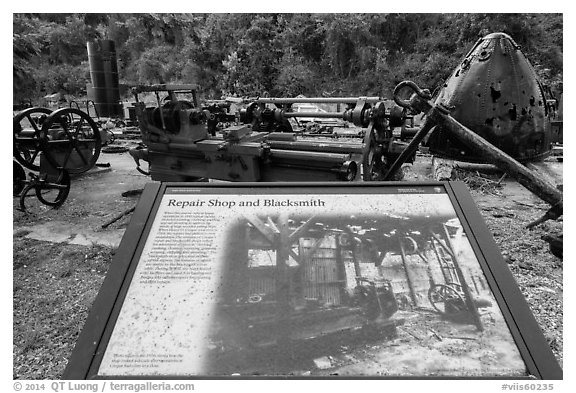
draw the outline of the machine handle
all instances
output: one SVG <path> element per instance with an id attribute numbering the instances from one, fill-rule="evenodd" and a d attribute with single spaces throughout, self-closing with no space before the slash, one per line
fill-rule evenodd
<path id="1" fill-rule="evenodd" d="M 413 91 L 421 98 L 425 100 L 428 100 L 432 98 L 431 93 L 426 89 L 421 89 L 417 86 L 415 82 L 411 81 L 401 81 L 395 88 L 393 94 L 393 98 L 396 104 L 402 107 L 407 109 L 411 109 L 411 104 L 409 100 L 404 100 L 400 98 L 399 94 L 402 89 L 406 87 L 410 88 Z"/>

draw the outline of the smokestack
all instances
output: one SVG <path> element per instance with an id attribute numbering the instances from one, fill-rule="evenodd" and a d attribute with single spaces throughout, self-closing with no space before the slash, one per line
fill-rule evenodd
<path id="1" fill-rule="evenodd" d="M 122 104 L 120 102 L 119 81 L 115 43 L 111 40 L 99 40 L 87 42 L 87 48 L 92 86 L 87 88 L 88 95 L 94 102 L 98 115 L 104 117 L 124 117 Z"/>

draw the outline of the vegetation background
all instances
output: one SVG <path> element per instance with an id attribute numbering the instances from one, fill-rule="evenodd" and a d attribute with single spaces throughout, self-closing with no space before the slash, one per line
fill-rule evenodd
<path id="1" fill-rule="evenodd" d="M 86 42 L 97 38 L 115 40 L 118 59 L 120 84 L 181 83 L 198 83 L 203 98 L 211 99 L 229 95 L 245 96 L 266 95 L 274 96 L 367 95 L 390 96 L 395 85 L 405 79 L 412 79 L 421 86 L 433 90 L 439 87 L 477 39 L 492 32 L 504 32 L 510 34 L 530 60 L 542 81 L 550 86 L 556 94 L 562 94 L 563 54 L 563 14 L 243 14 L 242 14 L 112 14 L 78 13 L 74 14 L 13 14 L 13 102 L 31 101 L 36 104 L 45 95 L 59 92 L 74 99 L 81 99 L 90 80 Z"/>

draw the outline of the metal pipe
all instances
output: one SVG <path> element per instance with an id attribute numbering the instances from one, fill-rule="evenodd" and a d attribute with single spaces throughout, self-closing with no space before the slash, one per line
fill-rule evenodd
<path id="1" fill-rule="evenodd" d="M 305 141 L 286 141 L 268 140 L 267 142 L 271 148 L 276 149 L 303 151 L 323 152 L 330 153 L 357 154 L 362 154 L 364 149 L 364 145 L 359 143 L 357 144 L 333 143 L 329 142 L 324 143 Z"/>
<path id="2" fill-rule="evenodd" d="M 287 118 L 343 118 L 345 113 L 340 112 L 283 112 L 283 116 Z"/>
<path id="3" fill-rule="evenodd" d="M 177 91 L 182 92 L 193 91 L 199 88 L 197 85 L 189 84 L 156 84 L 154 85 L 134 85 L 130 86 L 133 92 L 138 93 L 148 92 L 169 91 Z"/>
<path id="4" fill-rule="evenodd" d="M 253 100 L 252 102 L 260 103 L 265 104 L 283 104 L 306 103 L 355 103 L 361 100 L 366 103 L 375 103 L 381 101 L 385 101 L 385 99 L 380 97 L 330 97 L 310 98 L 307 97 L 303 98 L 258 98 Z"/>
<path id="5" fill-rule="evenodd" d="M 345 133 L 340 131 L 335 131 L 330 133 L 329 132 L 323 133 L 304 132 L 298 135 L 302 137 L 319 138 L 319 137 L 330 138 L 334 139 L 341 138 L 345 140 L 348 139 L 356 140 L 364 137 L 363 132 L 351 133 Z"/>
<path id="6" fill-rule="evenodd" d="M 115 42 L 110 40 L 87 41 L 87 48 L 91 81 L 91 86 L 87 88 L 89 95 L 94 101 L 100 115 L 106 117 L 124 117 L 122 105 L 120 101 L 119 78 Z"/>
<path id="7" fill-rule="evenodd" d="M 406 148 L 402 152 L 398 158 L 397 158 L 384 176 L 383 181 L 390 180 L 390 179 L 394 174 L 418 148 L 419 144 L 433 127 L 434 127 L 435 123 L 431 119 L 427 117 L 425 122 Z"/>
<path id="8" fill-rule="evenodd" d="M 325 153 L 319 152 L 308 152 L 284 150 L 274 149 L 270 149 L 270 157 L 273 161 L 276 160 L 301 161 L 299 162 L 314 164 L 318 163 L 335 164 L 342 164 L 350 159 L 350 155 L 348 154 Z"/>

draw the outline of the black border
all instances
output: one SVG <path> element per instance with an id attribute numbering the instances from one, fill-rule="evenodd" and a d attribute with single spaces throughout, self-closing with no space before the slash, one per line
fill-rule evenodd
<path id="1" fill-rule="evenodd" d="M 96 354 L 96 350 L 100 344 L 105 329 L 111 316 L 111 312 L 114 305 L 120 297 L 120 291 L 127 277 L 127 271 L 134 259 L 134 255 L 138 244 L 145 240 L 143 228 L 152 216 L 151 206 L 158 203 L 159 190 L 161 186 L 159 183 L 147 183 L 119 246 L 115 254 L 110 268 L 95 300 L 69 360 L 68 364 L 61 379 L 86 379 L 90 367 Z"/>
<path id="2" fill-rule="evenodd" d="M 458 182 L 383 182 L 347 183 L 328 182 L 324 183 L 153 183 L 147 184 L 114 258 L 109 271 L 94 303 L 61 379 L 161 379 L 165 380 L 180 379 L 346 379 L 520 379 L 516 377 L 428 377 L 424 376 L 406 377 L 389 376 L 377 377 L 341 377 L 243 376 L 192 376 L 184 378 L 180 376 L 139 376 L 102 378 L 97 375 L 98 369 L 143 248 L 155 218 L 162 197 L 169 187 L 217 189 L 248 189 L 252 192 L 268 192 L 290 188 L 291 193 L 298 189 L 305 193 L 310 189 L 339 189 L 374 191 L 384 188 L 438 186 L 444 188 L 466 232 L 470 234 L 469 240 L 527 368 L 528 374 L 527 379 L 559 380 L 563 378 L 563 372 L 556 360 L 540 328 L 514 279 L 464 183 Z"/>
<path id="3" fill-rule="evenodd" d="M 527 357 L 523 357 L 526 364 L 533 363 L 538 373 L 533 375 L 542 379 L 563 379 L 563 373 L 542 332 L 515 280 L 500 252 L 474 201 L 464 183 L 460 182 L 450 182 L 451 187 L 461 210 L 467 213 L 462 215 L 466 220 L 473 238 L 478 244 L 479 250 L 483 257 L 478 259 L 486 263 L 485 275 L 493 277 L 494 282 L 491 288 L 495 296 L 500 296 L 501 300 L 497 299 L 503 313 L 509 314 L 510 318 L 505 317 L 510 329 L 517 329 L 519 333 L 516 343 L 527 347 Z M 470 225 L 471 221 L 475 225 Z"/>

